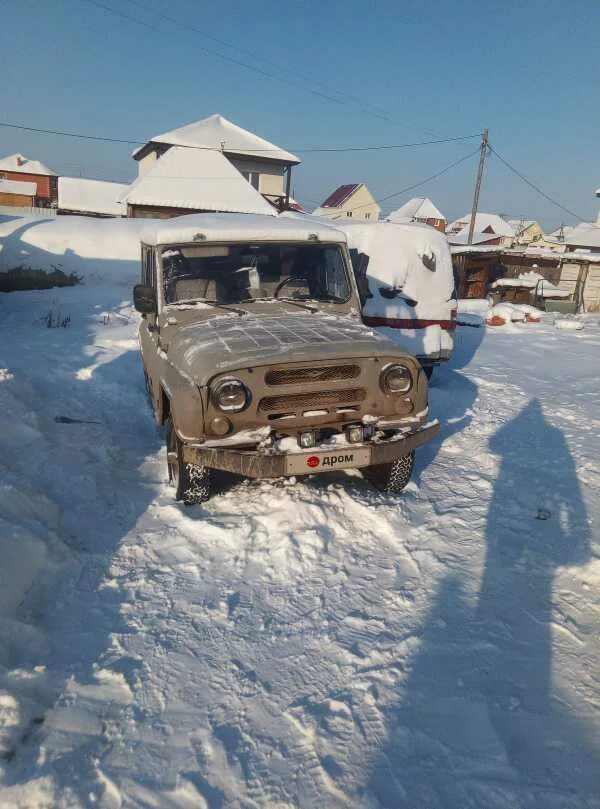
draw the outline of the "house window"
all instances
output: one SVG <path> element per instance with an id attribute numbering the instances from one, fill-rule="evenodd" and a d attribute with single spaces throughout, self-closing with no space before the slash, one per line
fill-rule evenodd
<path id="1" fill-rule="evenodd" d="M 347 217 L 352 217 L 352 211 L 347 211 Z"/>
<path id="2" fill-rule="evenodd" d="M 250 183 L 255 190 L 259 191 L 259 180 L 260 176 L 259 172 L 241 172 L 243 177 Z"/>

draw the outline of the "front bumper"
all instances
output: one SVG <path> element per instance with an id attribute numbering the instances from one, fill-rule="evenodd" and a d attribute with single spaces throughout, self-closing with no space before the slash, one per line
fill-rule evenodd
<path id="1" fill-rule="evenodd" d="M 308 474 L 332 471 L 345 468 L 356 468 L 389 463 L 407 454 L 436 436 L 440 428 L 439 422 L 432 422 L 403 437 L 375 443 L 350 444 L 326 449 L 319 447 L 309 451 L 287 452 L 266 452 L 258 450 L 246 450 L 218 447 L 206 448 L 184 444 L 183 457 L 185 462 L 226 471 L 250 478 L 274 478 L 304 473 Z M 323 463 L 325 458 L 335 459 L 328 463 Z M 314 462 L 315 457 L 320 463 Z"/>

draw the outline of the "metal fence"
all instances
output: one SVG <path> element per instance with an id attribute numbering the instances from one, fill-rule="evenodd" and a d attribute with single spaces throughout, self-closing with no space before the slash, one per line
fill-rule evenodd
<path id="1" fill-rule="evenodd" d="M 11 214 L 15 216 L 39 216 L 47 218 L 57 216 L 57 208 L 28 207 L 6 206 L 0 204 L 0 214 Z"/>

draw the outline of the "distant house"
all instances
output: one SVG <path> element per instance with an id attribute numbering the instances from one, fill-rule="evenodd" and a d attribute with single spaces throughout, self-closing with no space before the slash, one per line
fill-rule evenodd
<path id="1" fill-rule="evenodd" d="M 535 220 L 522 218 L 523 219 L 507 219 L 508 224 L 513 228 L 515 234 L 513 242 L 514 246 L 528 245 L 534 242 L 538 242 L 543 240 L 545 234 L 539 223 Z"/>
<path id="2" fill-rule="evenodd" d="M 495 241 L 487 240 L 486 243 L 499 244 L 510 247 L 513 243 L 515 236 L 515 229 L 499 214 L 476 213 L 473 243 L 484 243 L 479 237 L 494 237 Z M 468 240 L 468 235 L 471 218 L 469 213 L 448 225 L 446 230 L 449 240 L 453 244 L 466 244 Z"/>
<path id="3" fill-rule="evenodd" d="M 413 198 L 398 209 L 390 213 L 387 219 L 392 222 L 407 220 L 424 223 L 431 226 L 443 232 L 446 230 L 446 220 L 444 216 L 429 198 Z"/>
<path id="4" fill-rule="evenodd" d="M 321 216 L 332 219 L 346 218 L 350 217 L 355 219 L 377 221 L 380 213 L 380 207 L 364 183 L 340 185 L 318 208 L 313 211 L 314 215 Z"/>
<path id="5" fill-rule="evenodd" d="M 127 211 L 126 204 L 120 200 L 125 195 L 130 187 L 126 184 L 80 178 L 60 177 L 58 181 L 58 214 L 72 214 L 103 217 L 119 217 L 126 216 Z"/>
<path id="6" fill-rule="evenodd" d="M 197 154 L 209 152 L 222 158 L 259 194 L 278 209 L 284 209 L 289 197 L 292 167 L 302 162 L 297 156 L 240 127 L 217 113 L 204 119 L 151 138 L 147 143 L 134 151 L 133 156 L 138 164 L 138 180 L 142 179 L 154 171 L 160 161 L 175 148 L 179 148 L 179 155 L 176 162 L 181 173 L 181 192 L 177 196 L 186 196 L 184 184 L 189 191 L 191 181 L 204 182 L 204 177 L 195 173 L 202 163 Z M 208 211 L 218 210 L 208 198 L 206 193 L 200 192 Z M 129 215 L 138 215 L 135 208 L 128 199 Z M 186 167 L 183 148 L 190 158 L 190 165 Z M 224 165 L 218 158 L 211 162 L 211 166 Z M 216 178 L 212 177 L 210 185 L 214 188 Z M 227 177 L 231 179 L 231 172 L 227 172 Z M 206 170 L 210 172 L 207 161 Z"/>
<path id="7" fill-rule="evenodd" d="M 56 173 L 39 161 L 27 158 L 18 153 L 0 159 L 0 180 L 29 184 L 29 190 L 32 183 L 36 186 L 33 195 L 24 188 L 15 187 L 12 192 L 6 185 L 2 198 L 2 204 L 23 207 L 22 197 L 32 198 L 34 202 L 26 204 L 41 207 L 55 207 L 57 200 L 57 177 Z"/>
<path id="8" fill-rule="evenodd" d="M 132 217 L 168 218 L 194 212 L 227 212 L 267 214 L 276 215 L 278 210 L 264 198 L 241 174 L 221 151 L 212 149 L 203 149 L 175 146 L 170 148 L 127 188 L 121 200 L 127 207 L 127 216 Z"/>

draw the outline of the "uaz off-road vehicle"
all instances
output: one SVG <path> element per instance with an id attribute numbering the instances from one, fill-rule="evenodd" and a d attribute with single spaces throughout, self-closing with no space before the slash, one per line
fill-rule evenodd
<path id="1" fill-rule="evenodd" d="M 411 476 L 415 448 L 436 435 L 438 423 L 427 424 L 427 377 L 416 359 L 360 323 L 360 305 L 344 234 L 329 226 L 284 217 L 225 214 L 200 214 L 174 218 L 149 233 L 142 245 L 142 282 L 133 289 L 136 308 L 142 313 L 140 340 L 145 375 L 157 422 L 166 424 L 168 473 L 178 498 L 187 503 L 201 502 L 210 496 L 211 469 L 219 469 L 254 478 L 303 475 L 359 467 L 364 477 L 385 491 L 399 492 Z"/>

